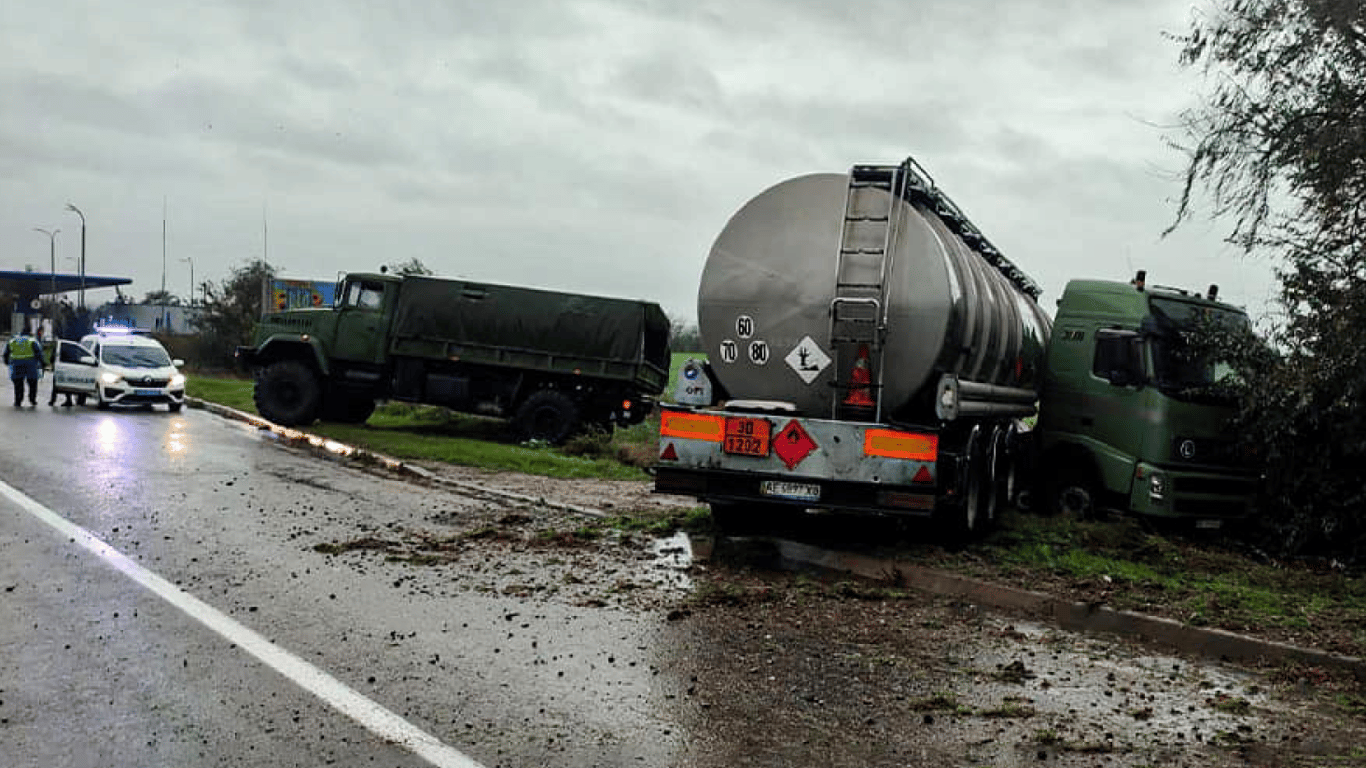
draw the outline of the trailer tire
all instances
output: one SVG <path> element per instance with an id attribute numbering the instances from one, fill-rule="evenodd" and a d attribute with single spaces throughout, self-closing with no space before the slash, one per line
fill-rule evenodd
<path id="1" fill-rule="evenodd" d="M 993 507 L 991 500 L 993 488 L 989 446 L 983 446 L 984 440 L 979 429 L 975 426 L 964 447 L 966 457 L 961 464 L 961 478 L 958 484 L 960 491 L 956 500 L 948 503 L 937 515 L 950 543 L 963 544 L 988 529 L 992 525 Z"/>
<path id="2" fill-rule="evenodd" d="M 523 440 L 540 440 L 553 444 L 561 444 L 579 430 L 581 425 L 579 406 L 565 393 L 548 389 L 538 391 L 529 396 L 519 408 L 515 418 L 516 429 Z"/>
<path id="3" fill-rule="evenodd" d="M 317 417 L 321 396 L 321 387 L 312 369 L 306 364 L 298 360 L 282 360 L 269 364 L 257 374 L 254 389 L 254 402 L 259 414 L 270 421 L 283 426 L 310 425 Z"/>

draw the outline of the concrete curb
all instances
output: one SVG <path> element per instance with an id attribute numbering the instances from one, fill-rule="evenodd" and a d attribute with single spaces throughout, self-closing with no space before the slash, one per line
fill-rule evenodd
<path id="1" fill-rule="evenodd" d="M 1366 660 L 1246 636 L 1223 630 L 1188 626 L 1178 621 L 1104 607 L 1100 604 L 1066 601 L 1046 594 L 1005 586 L 895 560 L 848 553 L 836 553 L 792 541 L 777 540 L 778 555 L 787 562 L 897 584 L 938 595 L 968 600 L 982 605 L 1041 618 L 1069 631 L 1109 634 L 1142 639 L 1196 655 L 1223 660 L 1267 663 L 1293 661 L 1342 670 L 1366 681 Z"/>
<path id="2" fill-rule="evenodd" d="M 413 477 L 421 481 L 454 489 L 466 495 L 521 504 L 543 506 L 589 517 L 604 518 L 609 515 L 603 510 L 505 491 L 467 482 L 445 478 L 424 468 L 398 459 L 299 430 L 278 425 L 259 416 L 201 399 L 187 397 L 186 402 L 191 407 L 208 411 L 222 417 L 247 423 L 260 429 L 270 431 L 295 444 L 333 456 L 379 465 L 392 472 Z"/>
<path id="3" fill-rule="evenodd" d="M 1292 661 L 1342 670 L 1366 681 L 1366 660 L 1236 634 L 1228 631 L 1189 626 L 1173 620 L 1109 608 L 1098 604 L 1066 601 L 1046 594 L 1000 585 L 891 559 L 830 551 L 791 541 L 774 541 L 782 561 L 896 584 L 942 596 L 964 599 L 993 608 L 1021 613 L 1046 620 L 1065 630 L 1109 634 L 1141 639 L 1209 658 L 1262 663 Z M 523 504 L 534 504 L 601 519 L 608 514 L 602 510 L 504 491 L 444 478 L 423 468 L 389 457 L 291 428 L 281 427 L 261 417 L 189 396 L 185 400 L 190 406 L 276 433 L 290 442 L 332 455 L 373 463 L 428 483 L 449 487 L 465 494 Z"/>

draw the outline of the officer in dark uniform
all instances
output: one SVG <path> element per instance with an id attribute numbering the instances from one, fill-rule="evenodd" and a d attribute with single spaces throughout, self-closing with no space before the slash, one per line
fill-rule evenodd
<path id="1" fill-rule="evenodd" d="M 22 406 L 24 386 L 27 381 L 30 405 L 36 405 L 36 395 L 39 373 L 45 365 L 42 347 L 33 337 L 22 331 L 10 339 L 4 349 L 3 356 L 4 362 L 10 366 L 10 375 L 14 388 L 14 407 Z"/>

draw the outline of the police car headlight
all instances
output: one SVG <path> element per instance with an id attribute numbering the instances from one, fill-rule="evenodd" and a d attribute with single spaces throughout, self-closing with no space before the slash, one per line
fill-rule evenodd
<path id="1" fill-rule="evenodd" d="M 110 385 L 114 385 L 122 383 L 122 377 L 116 374 L 109 372 L 105 372 L 100 375 L 101 381 L 105 384 Z"/>
<path id="2" fill-rule="evenodd" d="M 180 373 L 176 373 L 171 378 L 169 384 L 172 387 L 179 387 L 185 385 L 186 377 Z"/>

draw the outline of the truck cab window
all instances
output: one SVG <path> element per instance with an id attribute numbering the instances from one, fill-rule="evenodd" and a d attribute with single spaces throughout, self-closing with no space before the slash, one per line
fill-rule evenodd
<path id="1" fill-rule="evenodd" d="M 1145 378 L 1141 343 L 1138 334 L 1128 331 L 1101 329 L 1095 335 L 1096 344 L 1092 370 L 1094 375 L 1116 385 L 1127 386 L 1141 383 Z"/>
<path id="2" fill-rule="evenodd" d="M 383 292 L 382 284 L 375 282 L 360 281 L 347 284 L 344 306 L 362 309 L 378 309 L 382 306 Z"/>

